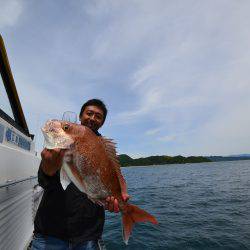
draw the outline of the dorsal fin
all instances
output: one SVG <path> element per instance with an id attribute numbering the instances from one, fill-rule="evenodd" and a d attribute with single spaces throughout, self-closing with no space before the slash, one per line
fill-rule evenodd
<path id="1" fill-rule="evenodd" d="M 112 161 L 116 172 L 120 183 L 122 196 L 124 198 L 124 197 L 129 197 L 127 193 L 127 187 L 126 182 L 123 176 L 122 175 L 120 167 L 120 163 L 116 152 L 116 143 L 114 143 L 112 139 L 109 139 L 104 137 L 100 137 L 105 147 L 105 149 L 110 160 Z M 125 198 L 126 199 L 128 198 Z"/>

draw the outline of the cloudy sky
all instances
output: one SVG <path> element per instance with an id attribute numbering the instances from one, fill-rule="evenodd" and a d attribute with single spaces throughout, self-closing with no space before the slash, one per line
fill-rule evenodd
<path id="1" fill-rule="evenodd" d="M 250 153 L 250 75 L 250 2 L 246 0 L 178 1 L 156 0 L 126 1 L 118 0 L 106 1 L 102 0 L 62 1 L 0 0 L 0 31 L 4 39 L 14 77 L 30 131 L 36 135 L 37 150 L 42 149 L 42 139 L 40 128 L 47 118 L 61 118 L 64 111 L 70 110 L 78 113 L 82 104 L 89 98 L 100 98 L 105 102 L 109 110 L 107 120 L 100 133 L 117 141 L 119 153 L 125 153 L 134 157 L 154 155 L 226 155 L 242 153 Z"/>

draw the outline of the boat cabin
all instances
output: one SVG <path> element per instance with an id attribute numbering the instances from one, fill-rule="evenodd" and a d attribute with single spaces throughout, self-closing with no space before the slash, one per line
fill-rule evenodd
<path id="1" fill-rule="evenodd" d="M 38 204 L 42 191 L 37 182 L 37 173 L 40 161 L 35 150 L 34 135 L 30 134 L 19 98 L 10 66 L 2 37 L 0 36 L 0 124 L 0 212 L 0 249 L 26 249 L 31 239 L 33 230 L 33 221 Z"/>

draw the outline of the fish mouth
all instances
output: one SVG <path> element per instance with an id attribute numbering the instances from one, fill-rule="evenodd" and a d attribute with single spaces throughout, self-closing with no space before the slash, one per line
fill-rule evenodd
<path id="1" fill-rule="evenodd" d="M 42 132 L 44 137 L 44 147 L 48 149 L 52 149 L 56 148 L 67 149 L 73 144 L 73 141 L 70 136 L 69 136 L 64 133 L 62 133 L 62 130 L 60 122 L 57 120 L 50 120 L 46 122 L 46 123 L 41 129 Z"/>
<path id="2" fill-rule="evenodd" d="M 68 137 L 54 137 L 49 134 L 45 132 L 43 132 L 44 138 L 44 147 L 48 149 L 53 149 L 57 148 L 64 149 L 69 149 L 73 143 L 74 143 L 72 139 Z"/>
<path id="3" fill-rule="evenodd" d="M 44 137 L 44 148 L 51 149 L 57 148 L 56 147 L 56 146 L 55 142 L 54 142 L 52 137 L 48 134 L 48 131 L 45 131 L 47 130 L 42 128 L 42 132 Z"/>

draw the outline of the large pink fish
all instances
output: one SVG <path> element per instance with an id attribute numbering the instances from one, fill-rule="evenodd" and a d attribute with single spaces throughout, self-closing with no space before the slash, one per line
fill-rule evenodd
<path id="1" fill-rule="evenodd" d="M 42 129 L 45 140 L 45 147 L 49 149 L 57 148 L 68 149 L 68 151 L 72 156 L 72 161 L 68 161 L 64 160 L 60 174 L 61 182 L 64 189 L 66 189 L 67 185 L 72 181 L 77 186 L 79 190 L 87 194 L 88 198 L 94 202 L 104 206 L 107 196 L 113 196 L 118 200 L 119 208 L 122 214 L 123 230 L 123 238 L 125 243 L 127 244 L 132 230 L 133 224 L 139 222 L 150 222 L 154 224 L 158 224 L 157 220 L 150 214 L 136 206 L 124 201 L 128 199 L 126 183 L 122 175 L 119 162 L 116 153 L 115 144 L 109 139 L 97 135 L 87 127 L 80 125 L 63 121 L 53 120 L 49 120 Z"/>

